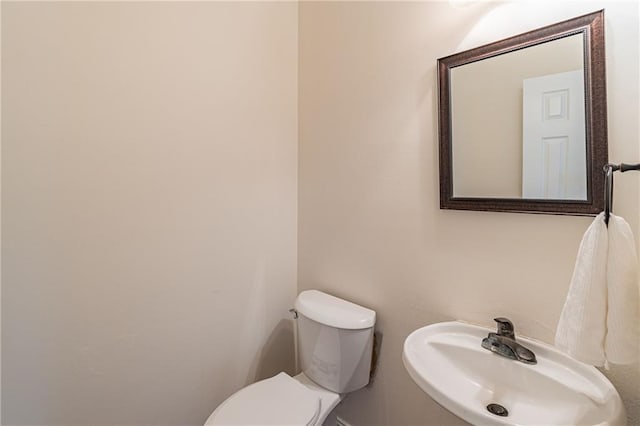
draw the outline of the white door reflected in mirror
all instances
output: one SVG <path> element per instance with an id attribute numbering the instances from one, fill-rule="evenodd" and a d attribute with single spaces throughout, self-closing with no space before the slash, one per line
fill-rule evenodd
<path id="1" fill-rule="evenodd" d="M 530 199 L 546 199 L 587 200 L 586 161 L 586 150 L 584 96 L 584 71 L 580 69 L 574 71 L 559 73 L 526 79 L 523 83 L 523 156 L 522 197 Z"/>

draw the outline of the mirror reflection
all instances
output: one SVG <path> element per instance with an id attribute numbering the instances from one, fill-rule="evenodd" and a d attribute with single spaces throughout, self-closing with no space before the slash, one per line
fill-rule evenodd
<path id="1" fill-rule="evenodd" d="M 587 178 L 585 132 L 583 34 L 577 34 L 520 50 L 455 67 L 450 70 L 452 130 L 453 193 L 455 197 L 476 197 L 586 200 L 586 186 Z"/>

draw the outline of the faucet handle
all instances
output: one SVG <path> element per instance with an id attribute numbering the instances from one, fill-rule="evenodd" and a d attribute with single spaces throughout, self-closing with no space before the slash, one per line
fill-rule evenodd
<path id="1" fill-rule="evenodd" d="M 497 323 L 497 335 L 502 336 L 513 339 L 515 339 L 515 335 L 513 323 L 508 319 L 504 317 L 493 318 Z"/>

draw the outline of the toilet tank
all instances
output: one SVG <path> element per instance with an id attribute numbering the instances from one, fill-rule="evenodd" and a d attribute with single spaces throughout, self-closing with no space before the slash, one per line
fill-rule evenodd
<path id="1" fill-rule="evenodd" d="M 303 374 L 320 386 L 337 393 L 347 393 L 361 388 L 368 384 L 371 366 L 375 317 L 375 311 L 316 290 L 309 290 L 300 293 L 295 303 L 297 314 L 298 355 Z"/>

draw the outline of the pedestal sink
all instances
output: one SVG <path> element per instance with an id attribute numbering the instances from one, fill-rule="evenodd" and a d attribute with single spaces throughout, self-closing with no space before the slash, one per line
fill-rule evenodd
<path id="1" fill-rule="evenodd" d="M 534 352 L 537 357 L 537 364 L 532 365 L 502 357 L 481 347 L 481 340 L 494 330 L 456 321 L 433 324 L 416 330 L 407 337 L 404 344 L 403 361 L 408 373 L 423 391 L 449 411 L 473 425 L 564 426 L 574 425 L 585 426 L 626 425 L 626 415 L 619 394 L 607 378 L 594 367 L 584 364 L 565 355 L 552 346 L 517 336 L 517 341 Z"/>

